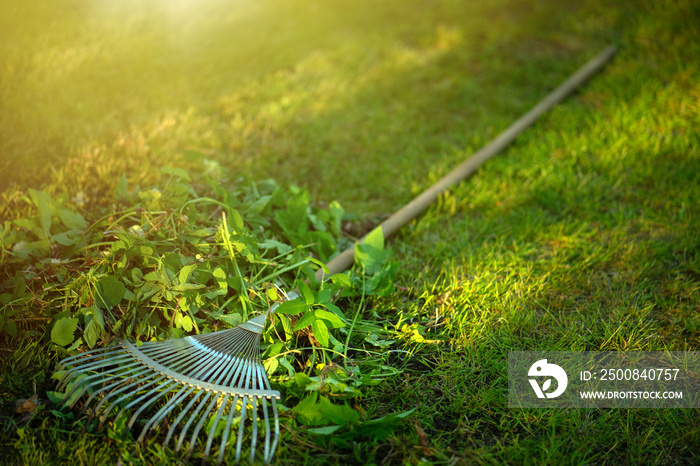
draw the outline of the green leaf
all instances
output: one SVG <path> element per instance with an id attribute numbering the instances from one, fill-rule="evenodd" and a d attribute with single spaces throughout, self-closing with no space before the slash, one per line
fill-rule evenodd
<path id="1" fill-rule="evenodd" d="M 205 288 L 205 285 L 189 283 L 183 283 L 171 287 L 172 292 L 173 291 L 182 292 L 190 290 L 196 290 L 200 289 Z"/>
<path id="2" fill-rule="evenodd" d="M 278 315 L 278 319 L 279 319 L 282 325 L 285 335 L 285 340 L 290 340 L 293 336 L 293 330 L 291 322 L 289 318 L 284 315 Z"/>
<path id="3" fill-rule="evenodd" d="M 344 273 L 336 273 L 338 274 L 333 274 L 330 278 L 334 285 L 347 288 L 353 288 L 352 282 L 348 274 Z"/>
<path id="4" fill-rule="evenodd" d="M 280 299 L 279 298 L 279 297 L 276 289 L 271 287 L 267 289 L 266 293 L 268 300 L 275 302 Z"/>
<path id="5" fill-rule="evenodd" d="M 210 316 L 218 320 L 226 323 L 234 327 L 240 324 L 242 321 L 241 315 L 236 313 L 231 314 L 210 314 Z"/>
<path id="6" fill-rule="evenodd" d="M 88 223 L 80 213 L 74 212 L 67 210 L 63 209 L 58 211 L 58 215 L 61 220 L 65 226 L 72 230 L 79 230 L 81 231 L 88 227 Z"/>
<path id="7" fill-rule="evenodd" d="M 345 404 L 334 404 L 328 399 L 322 396 L 319 401 L 320 407 L 320 411 L 333 423 L 339 425 L 343 425 L 359 421 L 360 417 L 360 413 Z"/>
<path id="8" fill-rule="evenodd" d="M 316 299 L 319 304 L 328 303 L 331 299 L 332 295 L 331 291 L 326 289 L 327 290 L 322 290 L 318 292 Z"/>
<path id="9" fill-rule="evenodd" d="M 108 275 L 98 281 L 96 285 L 96 294 L 95 298 L 97 305 L 106 310 L 112 309 L 114 307 L 122 300 L 126 289 L 125 285 L 114 276 Z"/>
<path id="10" fill-rule="evenodd" d="M 346 316 L 344 314 L 339 307 L 331 303 L 325 303 L 324 306 L 327 310 L 331 312 L 337 316 L 342 320 L 347 320 Z"/>
<path id="11" fill-rule="evenodd" d="M 384 237 L 382 228 L 381 226 L 374 229 L 369 233 L 368 233 L 362 242 L 363 246 L 364 245 L 370 246 L 375 249 L 382 250 L 384 249 Z"/>
<path id="12" fill-rule="evenodd" d="M 276 248 L 279 254 L 285 254 L 289 252 L 294 248 L 286 244 L 276 240 L 269 239 L 259 243 L 257 243 L 259 248 L 264 249 L 269 249 Z"/>
<path id="13" fill-rule="evenodd" d="M 396 414 L 392 414 L 379 418 L 363 422 L 356 431 L 360 435 L 371 437 L 382 440 L 388 437 L 400 420 L 406 417 L 415 411 L 416 407 L 411 410 Z"/>
<path id="14" fill-rule="evenodd" d="M 78 319 L 70 317 L 65 317 L 56 321 L 51 332 L 51 340 L 58 345 L 62 346 L 66 346 L 74 341 L 74 333 L 78 325 Z"/>
<path id="15" fill-rule="evenodd" d="M 308 396 L 302 399 L 291 411 L 299 415 L 299 420 L 302 424 L 309 425 L 319 425 L 327 422 L 326 416 L 320 411 L 320 406 L 318 402 L 318 392 L 311 392 Z"/>
<path id="16" fill-rule="evenodd" d="M 340 328 L 345 326 L 345 323 L 335 314 L 331 312 L 322 309 L 318 309 L 314 311 L 316 318 L 322 319 L 330 324 L 334 328 Z"/>
<path id="17" fill-rule="evenodd" d="M 295 299 L 283 302 L 276 308 L 275 313 L 280 314 L 288 314 L 295 315 L 309 310 L 308 305 L 299 299 Z"/>
<path id="18" fill-rule="evenodd" d="M 239 213 L 239 212 L 234 209 L 228 209 L 229 224 L 232 228 L 232 233 L 241 233 L 245 229 L 245 225 L 243 219 Z"/>
<path id="19" fill-rule="evenodd" d="M 323 320 L 315 319 L 312 323 L 312 328 L 314 336 L 319 343 L 324 347 L 328 347 L 329 343 L 329 332 L 327 327 Z"/>
<path id="20" fill-rule="evenodd" d="M 83 332 L 83 336 L 86 342 L 91 349 L 96 345 L 97 341 L 100 337 L 103 330 L 97 323 L 95 320 L 91 320 L 86 326 Z"/>
<path id="21" fill-rule="evenodd" d="M 297 280 L 297 287 L 301 294 L 306 304 L 310 305 L 314 304 L 315 300 L 313 293 L 307 284 L 302 280 Z"/>
<path id="22" fill-rule="evenodd" d="M 182 267 L 178 275 L 178 280 L 180 284 L 185 284 L 188 280 L 193 271 L 197 268 L 197 264 L 192 264 Z"/>
<path id="23" fill-rule="evenodd" d="M 113 195 L 115 200 L 120 200 L 127 199 L 129 196 L 128 185 L 128 181 L 124 172 L 119 179 L 114 189 Z"/>
<path id="24" fill-rule="evenodd" d="M 182 328 L 187 332 L 191 332 L 193 328 L 193 322 L 189 315 L 184 315 L 182 318 L 181 325 L 182 323 Z"/>
<path id="25" fill-rule="evenodd" d="M 69 236 L 67 232 L 66 233 L 62 233 L 56 234 L 52 236 L 52 240 L 64 246 L 71 246 L 75 244 L 76 242 L 74 239 Z"/>
<path id="26" fill-rule="evenodd" d="M 309 312 L 305 314 L 298 320 L 294 327 L 294 330 L 298 331 L 303 329 L 311 325 L 312 325 L 315 320 L 314 312 Z"/>
<path id="27" fill-rule="evenodd" d="M 11 320 L 6 320 L 3 325 L 3 330 L 8 334 L 13 337 L 17 337 L 17 326 L 15 322 Z"/>
<path id="28" fill-rule="evenodd" d="M 176 177 L 181 178 L 187 181 L 190 181 L 190 177 L 188 173 L 184 169 L 176 167 L 168 166 L 164 166 L 159 169 L 159 172 L 164 174 L 171 175 Z"/>
<path id="29" fill-rule="evenodd" d="M 278 359 L 281 366 L 282 365 L 286 370 L 287 368 L 288 376 L 292 377 L 295 375 L 295 371 L 291 364 L 287 359 L 286 357 L 282 357 Z"/>
<path id="30" fill-rule="evenodd" d="M 333 425 L 329 426 L 313 428 L 309 428 L 305 431 L 315 434 L 322 435 L 329 435 L 335 432 L 343 426 L 340 425 Z"/>
<path id="31" fill-rule="evenodd" d="M 49 195 L 41 191 L 29 189 L 30 196 L 33 202 L 38 208 L 39 219 L 41 227 L 45 235 L 46 239 L 50 239 L 50 229 L 52 222 L 52 217 L 51 210 L 53 206 L 53 201 Z"/>
<path id="32" fill-rule="evenodd" d="M 264 361 L 263 364 L 265 371 L 268 375 L 274 375 L 275 372 L 279 366 L 280 365 L 278 360 L 273 358 Z"/>
<path id="33" fill-rule="evenodd" d="M 332 218 L 332 225 L 333 229 L 338 236 L 341 232 L 342 224 L 342 220 L 345 214 L 345 211 L 340 204 L 336 201 L 332 201 L 329 205 L 329 211 Z"/>

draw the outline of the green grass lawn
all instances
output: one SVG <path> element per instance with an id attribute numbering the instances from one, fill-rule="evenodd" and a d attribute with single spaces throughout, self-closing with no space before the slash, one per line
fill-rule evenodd
<path id="1" fill-rule="evenodd" d="M 571 97 L 544 116 L 507 150 L 452 190 L 386 244 L 396 266 L 394 293 L 337 300 L 349 319 L 360 312 L 353 339 L 355 360 L 401 370 L 346 401 L 364 420 L 415 409 L 386 438 L 348 430 L 341 439 L 311 433 L 297 412 L 283 411 L 283 437 L 275 458 L 278 463 L 597 464 L 696 464 L 700 462 L 700 416 L 695 409 L 516 409 L 507 407 L 507 352 L 535 350 L 612 351 L 700 351 L 700 6 L 694 1 L 539 1 L 284 1 L 16 2 L 0 0 L 0 220 L 6 221 L 0 252 L 0 311 L 5 331 L 0 333 L 0 439 L 7 464 L 161 464 L 180 459 L 154 437 L 138 449 L 113 428 L 86 431 L 80 418 L 61 417 L 46 393 L 56 388 L 50 374 L 63 354 L 50 331 L 61 312 L 78 312 L 65 303 L 83 303 L 80 289 L 67 285 L 75 276 L 97 288 L 101 273 L 125 274 L 128 267 L 98 253 L 110 247 L 93 238 L 137 218 L 177 225 L 182 202 L 221 194 L 206 180 L 273 179 L 285 190 L 292 184 L 307 189 L 309 205 L 329 209 L 335 199 L 350 213 L 343 221 L 355 235 L 402 206 L 498 134 L 592 56 L 612 42 L 620 48 L 615 60 Z M 58 245 L 26 252 L 13 238 L 28 228 L 16 219 L 35 218 L 40 231 L 46 221 L 31 189 L 41 191 L 94 226 L 91 243 L 66 260 Z M 106 315 L 98 346 L 110 338 L 179 336 L 189 327 L 176 324 L 172 303 L 147 305 L 173 320 L 154 321 L 126 298 L 119 306 L 134 320 L 121 328 L 121 315 Z M 164 260 L 140 265 L 158 271 L 173 249 L 169 237 L 148 238 Z M 15 400 L 38 395 L 39 407 L 32 417 L 15 413 Z M 222 214 L 213 209 L 188 215 L 215 231 Z M 285 384 L 288 408 L 299 402 L 299 395 Z M 370 345 L 372 332 L 386 339 L 384 347 Z M 292 285 L 294 276 L 275 277 Z M 218 307 L 227 297 L 211 298 Z"/>

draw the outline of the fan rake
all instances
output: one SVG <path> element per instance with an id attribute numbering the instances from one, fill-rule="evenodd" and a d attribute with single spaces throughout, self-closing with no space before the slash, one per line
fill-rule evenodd
<path id="1" fill-rule="evenodd" d="M 168 444 L 174 437 L 177 427 L 181 425 L 175 449 L 178 453 L 189 436 L 186 458 L 190 456 L 202 429 L 209 430 L 203 459 L 209 457 L 215 438 L 222 435 L 216 463 L 222 463 L 230 432 L 237 427 L 235 462 L 240 460 L 247 423 L 251 427 L 250 462 L 254 461 L 258 440 L 264 443 L 263 459 L 266 463 L 271 460 L 278 443 L 280 432 L 277 404 L 281 393 L 272 389 L 260 359 L 259 342 L 267 317 L 264 313 L 231 329 L 176 339 L 145 343 L 138 347 L 122 339 L 118 345 L 94 350 L 64 359 L 59 365 L 59 370 L 66 370 L 59 383 L 59 390 L 68 389 L 64 399 L 71 407 L 84 395 L 89 394 L 82 411 L 96 403 L 92 410 L 102 425 L 115 407 L 120 407 L 114 422 L 131 409 L 135 410 L 126 424 L 131 429 L 139 416 L 146 412 L 152 413 L 141 429 L 137 442 L 141 442 L 149 430 L 154 429 L 173 411 L 178 413 L 167 433 L 163 444 Z M 293 299 L 298 296 L 292 292 L 286 298 Z M 268 313 L 274 313 L 277 304 Z M 225 428 L 220 428 L 225 419 Z"/>
<path id="2" fill-rule="evenodd" d="M 235 459 L 240 460 L 246 423 L 252 425 L 250 460 L 254 461 L 257 442 L 262 436 L 264 444 L 264 461 L 269 462 L 274 454 L 280 436 L 277 403 L 280 393 L 272 390 L 260 360 L 259 341 L 266 319 L 264 314 L 228 330 L 160 342 L 149 342 L 137 347 L 123 339 L 117 346 L 92 351 L 64 359 L 58 367 L 66 370 L 59 385 L 59 389 L 70 388 L 64 399 L 72 406 L 82 394 L 89 393 L 84 409 L 94 400 L 98 402 L 93 410 L 102 424 L 116 405 L 121 407 L 115 421 L 130 409 L 137 408 L 126 425 L 131 428 L 142 413 L 161 399 L 159 407 L 142 428 L 138 441 L 142 441 L 148 431 L 157 427 L 171 411 L 179 412 L 167 433 L 165 444 L 170 441 L 178 425 L 184 421 L 176 445 L 176 451 L 180 450 L 186 437 L 190 435 L 187 457 L 191 454 L 199 434 L 205 425 L 209 432 L 204 454 L 205 461 L 210 453 L 215 436 L 223 434 L 217 462 L 222 462 L 229 436 L 236 423 L 238 428 Z M 612 45 L 600 53 L 488 144 L 380 224 L 384 237 L 388 237 L 423 211 L 448 189 L 474 172 L 479 166 L 509 145 L 521 132 L 536 121 L 539 116 L 572 92 L 613 57 L 616 50 Z M 343 251 L 316 273 L 316 280 L 343 271 L 353 263 L 354 246 Z M 299 296 L 295 293 L 289 293 L 288 300 Z M 274 432 L 270 427 L 271 416 L 274 424 Z M 220 424 L 225 418 L 225 429 Z"/>

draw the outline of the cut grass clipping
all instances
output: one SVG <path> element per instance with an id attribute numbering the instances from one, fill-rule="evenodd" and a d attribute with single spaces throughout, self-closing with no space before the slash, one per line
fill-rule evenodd
<path id="1" fill-rule="evenodd" d="M 333 252 L 349 244 L 340 234 L 345 211 L 335 202 L 326 209 L 312 208 L 307 191 L 295 187 L 285 192 L 272 181 L 239 183 L 229 190 L 213 179 L 199 189 L 208 191 L 209 196 L 197 196 L 186 172 L 166 166 L 169 178 L 164 187 L 131 191 L 123 177 L 114 193 L 115 212 L 89 222 L 63 199 L 53 199 L 41 191 L 29 191 L 37 212 L 36 216 L 5 223 L 3 238 L 6 264 L 16 263 L 13 292 L 0 295 L 3 305 L 3 331 L 14 337 L 25 330 L 17 327 L 29 302 L 43 309 L 48 322 L 45 332 L 60 355 L 74 354 L 83 345 L 93 348 L 127 337 L 140 341 L 181 337 L 191 332 L 204 333 L 232 327 L 266 310 L 278 299 L 276 289 L 298 289 L 302 297 L 279 305 L 274 323 L 263 334 L 262 356 L 266 370 L 275 384 L 285 389 L 283 424 L 295 429 L 297 424 L 309 426 L 309 431 L 320 435 L 333 434 L 333 442 L 346 444 L 356 438 L 384 438 L 407 412 L 371 419 L 346 403 L 362 395 L 364 386 L 376 384 L 398 371 L 385 362 L 392 356 L 391 346 L 401 333 L 377 316 L 362 316 L 366 297 L 391 293 L 397 265 L 389 262 L 380 229 L 375 230 L 363 245 L 357 245 L 357 272 L 335 274 L 320 283 L 313 274 Z M 63 402 L 61 393 L 49 392 L 52 402 Z M 29 269 L 19 267 L 28 260 L 36 264 Z M 56 411 L 56 416 L 73 416 L 68 411 Z"/>

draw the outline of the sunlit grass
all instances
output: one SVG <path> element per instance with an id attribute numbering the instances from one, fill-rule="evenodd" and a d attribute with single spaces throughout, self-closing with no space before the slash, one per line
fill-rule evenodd
<path id="1" fill-rule="evenodd" d="M 473 149 L 535 101 L 603 41 L 585 45 L 568 26 L 580 24 L 566 10 L 545 4 L 534 7 L 518 2 L 403 6 L 386 2 L 357 3 L 340 1 L 320 6 L 312 2 L 229 3 L 211 0 L 192 7 L 191 2 L 85 2 L 61 10 L 43 3 L 7 6 L 15 20 L 7 19 L 2 42 L 5 72 L 0 83 L 3 95 L 0 130 L 3 176 L 0 187 L 45 185 L 48 191 L 65 188 L 54 180 L 54 171 L 62 171 L 74 181 L 69 188 L 96 203 L 123 172 L 148 184 L 160 165 L 181 163 L 182 150 L 202 149 L 234 171 L 310 186 L 325 200 L 340 198 L 353 209 L 387 212 L 405 201 L 413 183 L 423 184 L 433 162 L 463 157 L 463 149 Z M 581 8 L 580 14 L 593 18 L 596 10 Z M 614 19 L 614 14 L 594 26 L 595 31 Z"/>

